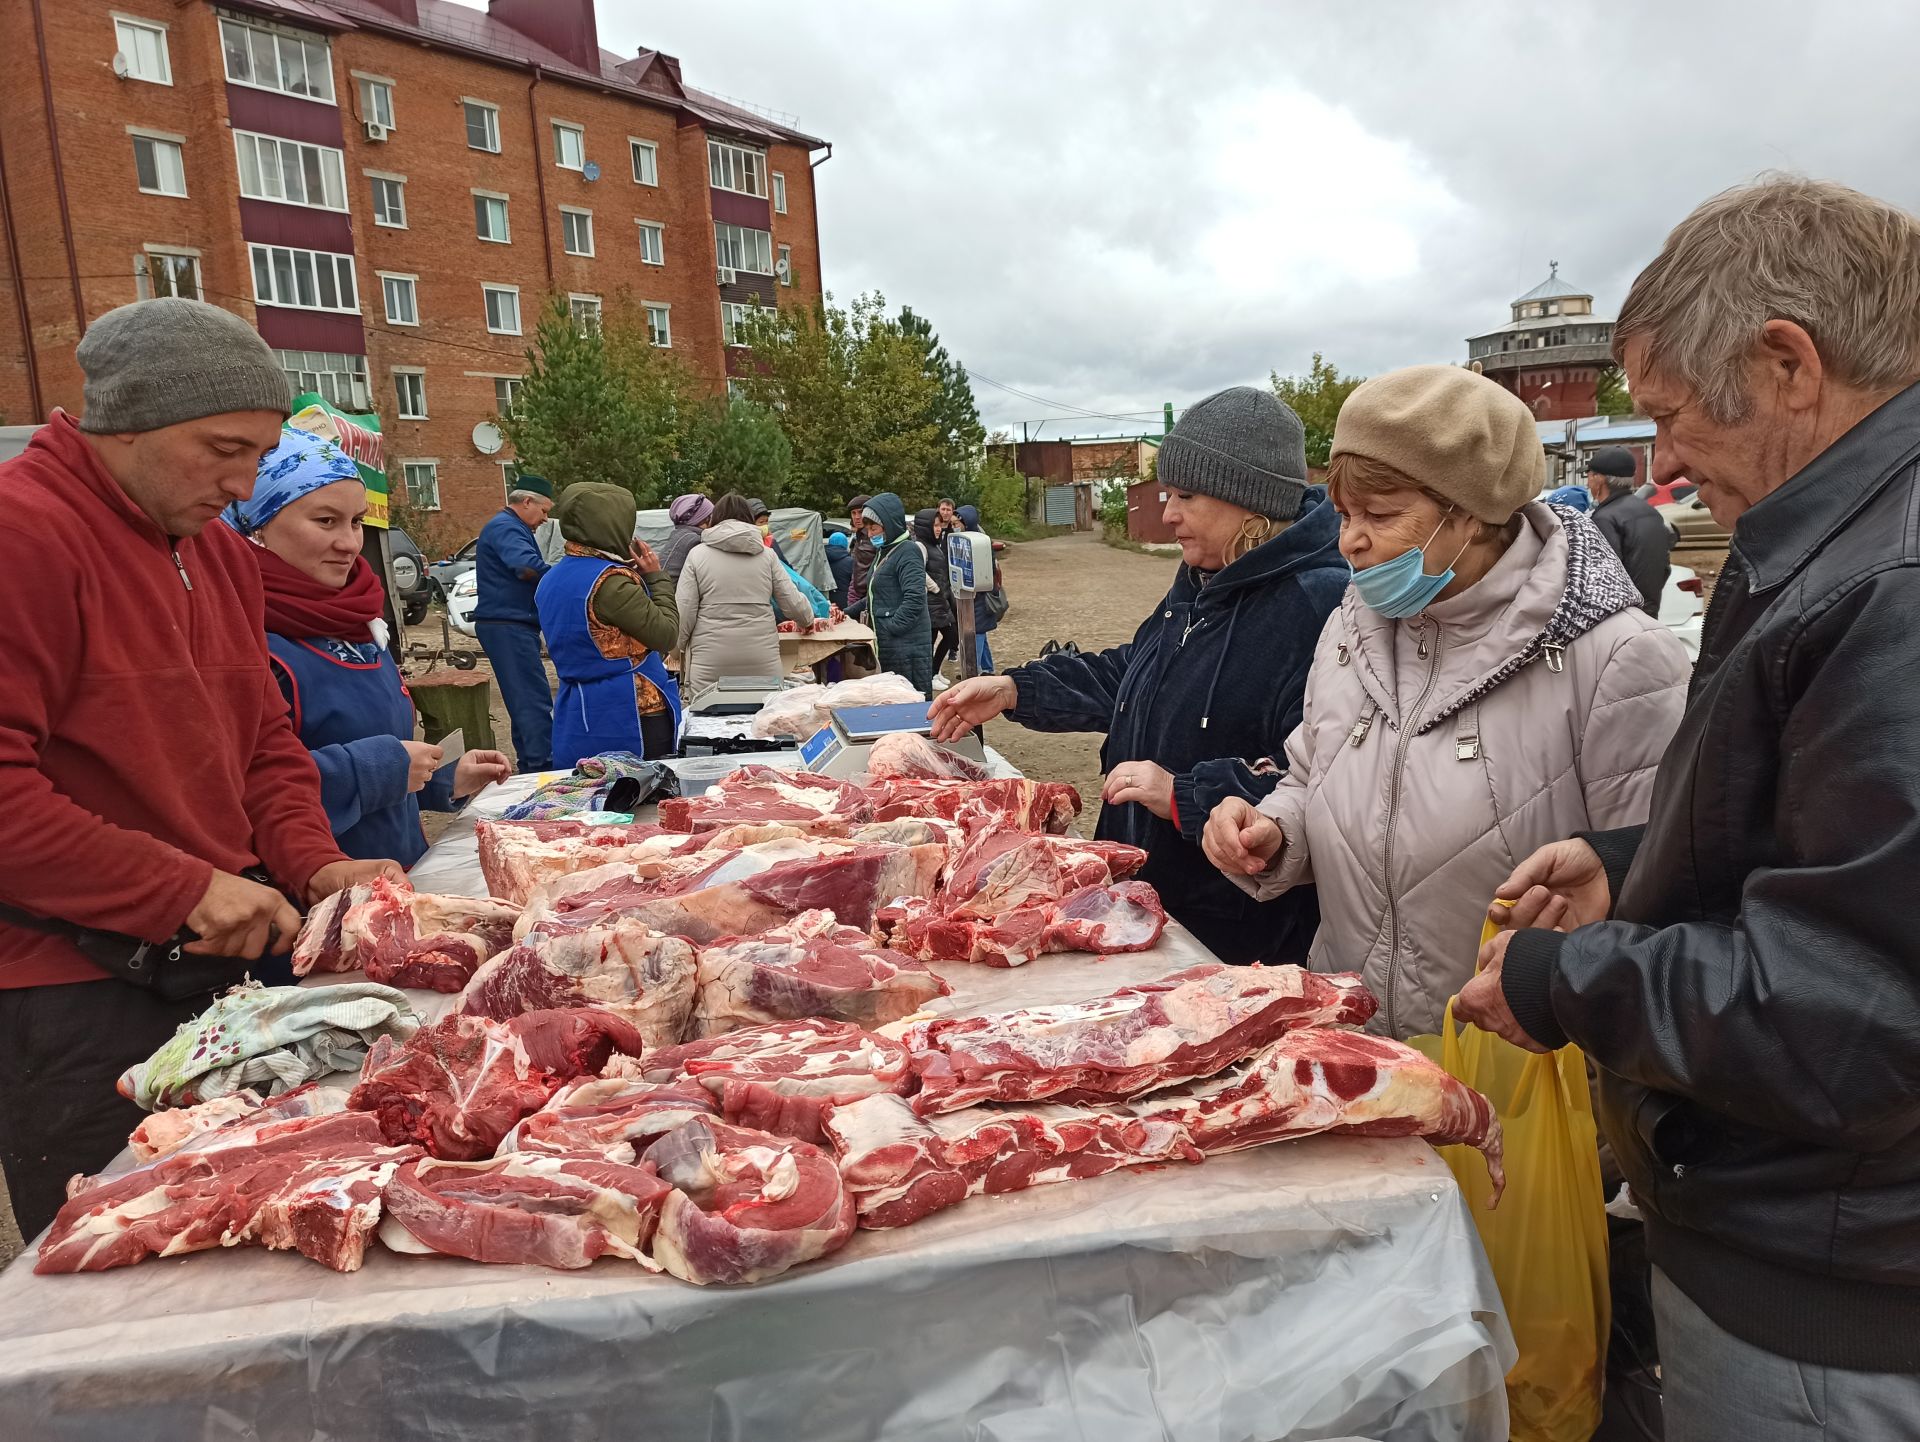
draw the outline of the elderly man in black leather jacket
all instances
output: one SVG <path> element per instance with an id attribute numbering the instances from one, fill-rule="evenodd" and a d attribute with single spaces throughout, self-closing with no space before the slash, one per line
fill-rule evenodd
<path id="1" fill-rule="evenodd" d="M 1709 611 L 1687 713 L 1663 761 L 1647 825 L 1550 846 L 1523 863 L 1499 894 L 1513 903 L 1509 928 L 1489 943 L 1457 1014 L 1536 1051 L 1576 1041 L 1599 1069 L 1602 1121 L 1647 1224 L 1670 1439 L 1894 1438 L 1920 1430 L 1920 847 L 1920 220 L 1835 184 L 1779 178 L 1729 192 L 1697 209 L 1633 286 L 1614 334 L 1638 404 L 1658 423 L 1655 476 L 1688 475 L 1734 540 Z"/>

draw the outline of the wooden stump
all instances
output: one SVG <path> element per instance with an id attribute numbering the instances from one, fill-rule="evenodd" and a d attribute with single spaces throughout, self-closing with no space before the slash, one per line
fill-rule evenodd
<path id="1" fill-rule="evenodd" d="M 410 682 L 409 689 L 420 718 L 425 740 L 433 743 L 456 729 L 462 731 L 467 750 L 497 750 L 491 716 L 492 694 L 490 677 L 485 674 L 441 667 Z"/>

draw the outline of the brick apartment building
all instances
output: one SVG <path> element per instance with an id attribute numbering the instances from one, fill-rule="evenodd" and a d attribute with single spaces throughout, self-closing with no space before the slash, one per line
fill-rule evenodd
<path id="1" fill-rule="evenodd" d="M 678 59 L 649 50 L 627 59 L 599 49 L 593 0 L 491 0 L 486 10 L 431 0 L 5 0 L 0 26 L 0 421 L 20 425 L 82 400 L 74 347 L 92 317 L 156 293 L 195 295 L 250 317 L 297 383 L 345 408 L 380 412 L 391 484 L 470 531 L 501 503 L 511 452 L 482 453 L 473 429 L 509 406 L 539 314 L 551 296 L 566 295 L 583 321 L 623 294 L 644 308 L 652 336 L 719 394 L 742 355 L 727 343 L 735 307 L 819 296 L 821 275 L 812 164 L 827 144 L 766 116 L 686 86 Z"/>

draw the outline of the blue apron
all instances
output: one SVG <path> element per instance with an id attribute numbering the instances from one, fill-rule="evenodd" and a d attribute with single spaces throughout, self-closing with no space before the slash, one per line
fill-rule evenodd
<path id="1" fill-rule="evenodd" d="M 554 768 L 572 768 L 581 758 L 615 750 L 644 755 L 635 674 L 653 683 L 668 707 L 677 741 L 683 716 L 680 693 L 660 654 L 651 650 L 641 661 L 605 656 L 593 639 L 588 606 L 594 587 L 615 562 L 598 557 L 565 556 L 540 581 L 535 601 L 547 648 L 561 683 L 554 710 L 552 760 Z"/>

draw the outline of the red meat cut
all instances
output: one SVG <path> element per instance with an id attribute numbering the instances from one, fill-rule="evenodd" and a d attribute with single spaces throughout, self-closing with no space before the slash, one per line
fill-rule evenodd
<path id="1" fill-rule="evenodd" d="M 308 917 L 295 944 L 292 964 L 295 975 L 362 969 L 370 981 L 395 986 L 457 993 L 484 960 L 510 943 L 520 907 L 494 898 L 469 898 L 416 893 L 409 883 L 383 877 L 348 887 L 317 905 Z"/>
<path id="2" fill-rule="evenodd" d="M 629 1021 L 595 1008 L 528 1012 L 504 1021 L 455 1013 L 419 1031 L 403 1046 L 381 1037 L 369 1054 L 347 1105 L 355 1111 L 373 1113 L 388 1141 L 422 1143 L 430 1155 L 443 1160 L 476 1160 L 491 1156 L 507 1131 L 523 1117 L 539 1109 L 564 1081 L 598 1072 L 615 1053 L 638 1057 L 643 1040 Z"/>
<path id="3" fill-rule="evenodd" d="M 631 1022 L 648 1050 L 678 1044 L 686 1033 L 695 1001 L 697 960 L 694 948 L 681 938 L 663 935 L 630 918 L 617 918 L 605 925 L 551 934 L 537 932 L 486 963 L 467 984 L 455 1006 L 459 1012 L 502 1020 L 528 1011 L 585 1006 L 601 1008 Z"/>
<path id="4" fill-rule="evenodd" d="M 534 1151 L 593 1154 L 628 1164 L 655 1139 L 700 1116 L 720 1117 L 721 1110 L 712 1094 L 695 1082 L 654 1083 L 633 1077 L 586 1077 L 562 1086 L 538 1111 L 523 1119 L 501 1140 L 497 1152 Z"/>
<path id="5" fill-rule="evenodd" d="M 905 1038 L 920 1085 L 913 1104 L 920 1114 L 955 1111 L 985 1101 L 1092 1101 L 1128 1097 L 1210 1075 L 1238 1062 L 1293 1028 L 1331 1023 L 1363 1023 L 1377 1005 L 1356 974 L 1321 976 L 1294 966 L 1231 966 L 1210 962 L 1091 1000 L 966 1018 L 939 1018 L 912 1025 Z"/>
<path id="6" fill-rule="evenodd" d="M 865 790 L 875 822 L 905 817 L 940 819 L 957 823 L 968 832 L 995 829 L 1064 834 L 1081 811 L 1081 798 L 1070 784 L 1015 778 L 970 782 L 899 779 L 876 782 Z"/>
<path id="7" fill-rule="evenodd" d="M 386 1218 L 379 1232 L 392 1251 L 454 1255 L 482 1263 L 535 1264 L 558 1269 L 582 1269 L 604 1254 L 636 1261 L 657 1271 L 646 1252 L 669 1189 L 650 1166 L 622 1165 L 597 1156 L 522 1153 L 477 1162 L 413 1161 L 397 1170 L 385 1190 Z"/>
<path id="8" fill-rule="evenodd" d="M 895 732 L 883 736 L 871 745 L 867 759 L 867 776 L 872 781 L 896 779 L 983 781 L 990 778 L 985 766 L 922 735 L 909 732 Z"/>
<path id="9" fill-rule="evenodd" d="M 1157 892 L 1148 883 L 1133 880 L 1086 888 L 1058 901 L 1038 901 L 984 917 L 947 913 L 939 901 L 907 898 L 883 910 L 875 926 L 896 948 L 923 960 L 961 961 L 1006 968 L 1024 965 L 1040 954 L 1075 952 L 1114 954 L 1150 950 L 1158 941 L 1168 921 Z"/>
<path id="10" fill-rule="evenodd" d="M 856 1222 L 854 1202 L 833 1159 L 817 1146 L 702 1118 L 656 1141 L 643 1157 L 673 1189 L 665 1200 L 651 1250 L 655 1261 L 677 1278 L 699 1284 L 744 1284 L 762 1281 L 838 1249 L 849 1239 Z"/>
<path id="11" fill-rule="evenodd" d="M 698 797 L 664 797 L 659 805 L 659 823 L 672 832 L 704 832 L 738 824 L 779 823 L 802 826 L 823 835 L 844 834 L 853 827 L 873 819 L 871 803 L 858 787 L 808 772 L 787 772 L 763 765 L 747 765 L 723 778 Z"/>
<path id="12" fill-rule="evenodd" d="M 871 1028 L 910 1016 L 932 999 L 951 993 L 951 986 L 915 960 L 875 945 L 864 930 L 840 925 L 831 911 L 804 911 L 782 926 L 755 936 L 723 938 L 701 949 L 698 963 L 699 991 L 694 1010 L 694 1036 L 714 1036 L 765 1022 L 813 1017 L 845 1021 Z"/>
<path id="13" fill-rule="evenodd" d="M 954 855 L 940 898 L 946 913 L 967 917 L 995 916 L 1032 902 L 1060 901 L 1088 887 L 1105 886 L 1131 877 L 1147 863 L 1146 851 L 1123 843 L 1080 840 L 1072 837 L 1004 831 L 976 832 Z"/>
<path id="14" fill-rule="evenodd" d="M 523 905 L 538 891 L 565 876 L 617 863 L 633 864 L 637 875 L 666 875 L 700 862 L 682 863 L 677 859 L 699 851 L 736 849 L 768 841 L 814 834 L 801 826 L 774 823 L 736 825 L 694 834 L 672 833 L 657 825 L 641 824 L 589 827 L 585 823 L 556 820 L 532 822 L 480 822 L 481 865 L 491 893 Z"/>

